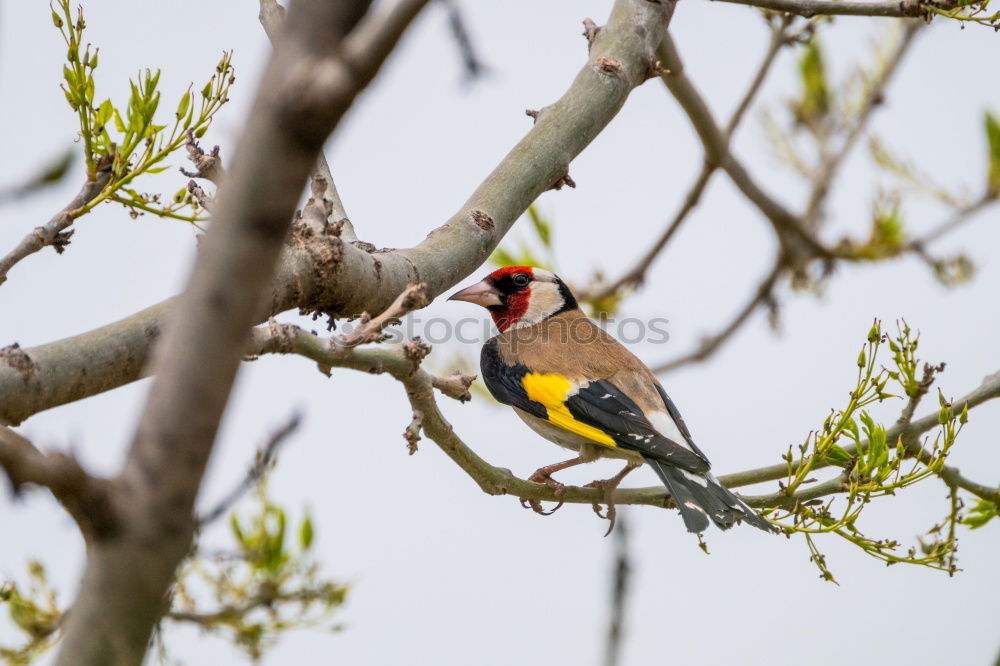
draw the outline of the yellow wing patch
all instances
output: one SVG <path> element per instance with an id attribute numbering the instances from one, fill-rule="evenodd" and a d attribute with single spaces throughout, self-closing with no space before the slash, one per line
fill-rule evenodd
<path id="1" fill-rule="evenodd" d="M 566 378 L 557 374 L 545 373 L 527 373 L 521 379 L 522 385 L 529 399 L 539 403 L 545 407 L 549 422 L 565 430 L 580 435 L 597 443 L 612 447 L 617 446 L 614 440 L 601 430 L 575 419 L 566 406 L 565 401 L 572 388 L 572 383 Z"/>

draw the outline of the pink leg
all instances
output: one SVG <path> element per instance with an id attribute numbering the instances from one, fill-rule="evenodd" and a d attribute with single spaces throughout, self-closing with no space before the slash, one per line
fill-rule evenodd
<path id="1" fill-rule="evenodd" d="M 553 473 L 573 466 L 592 461 L 589 457 L 578 456 L 578 457 L 539 468 L 528 478 L 530 482 L 544 484 L 554 489 L 557 499 L 565 490 L 565 485 L 551 478 Z M 542 508 L 541 502 L 536 499 L 527 499 L 521 498 L 521 504 L 526 508 L 530 508 L 541 515 L 551 515 L 563 505 L 561 498 L 553 509 L 546 511 Z"/>
<path id="2" fill-rule="evenodd" d="M 612 499 L 612 495 L 626 475 L 638 467 L 629 463 L 618 473 L 614 476 L 608 479 L 594 481 L 584 486 L 603 489 L 605 504 L 608 506 L 606 515 L 601 512 L 600 504 L 595 503 L 592 505 L 595 512 L 598 516 L 609 521 L 610 523 L 607 531 L 605 537 L 611 533 L 615 525 L 616 517 L 616 509 Z"/>

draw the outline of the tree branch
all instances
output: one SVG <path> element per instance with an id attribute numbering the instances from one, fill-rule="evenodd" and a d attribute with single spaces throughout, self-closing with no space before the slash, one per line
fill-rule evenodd
<path id="1" fill-rule="evenodd" d="M 869 86 L 851 127 L 848 131 L 840 146 L 835 152 L 823 155 L 813 180 L 813 186 L 802 216 L 803 224 L 814 230 L 822 213 L 822 206 L 828 195 L 836 174 L 858 139 L 864 131 L 875 109 L 885 101 L 885 89 L 913 42 L 913 38 L 927 24 L 922 20 L 907 21 L 902 35 L 895 45 L 889 58 L 879 70 L 875 78 Z"/>
<path id="2" fill-rule="evenodd" d="M 953 231 L 970 220 L 985 208 L 997 202 L 997 196 L 987 192 L 973 202 L 956 209 L 950 217 L 939 225 L 920 237 L 914 239 L 907 244 L 906 249 L 920 253 L 924 251 L 928 245 L 938 240 L 945 235 Z"/>
<path id="3" fill-rule="evenodd" d="M 784 263 L 779 259 L 765 278 L 760 283 L 747 303 L 737 313 L 729 323 L 719 332 L 702 340 L 697 349 L 673 360 L 654 366 L 651 370 L 656 374 L 666 373 L 692 363 L 704 361 L 714 353 L 741 328 L 760 305 L 767 302 L 771 299 L 774 288 L 785 269 Z"/>
<path id="4" fill-rule="evenodd" d="M 653 245 L 639 260 L 636 264 L 619 278 L 593 296 L 587 297 L 598 301 L 613 295 L 623 288 L 641 285 L 650 267 L 689 215 L 697 206 L 708 183 L 718 166 L 706 158 L 698 175 L 686 194 L 682 205 L 665 230 Z M 725 140 L 727 149 L 735 132 L 760 89 L 781 47 L 789 43 L 795 38 L 786 32 L 792 21 L 792 17 L 787 16 L 780 19 L 779 24 L 771 23 L 771 37 L 764 57 L 750 85 L 738 103 L 727 125 L 725 132 Z"/>
<path id="5" fill-rule="evenodd" d="M 918 455 L 919 450 L 916 446 L 918 436 L 938 426 L 938 413 L 934 412 L 909 423 L 897 423 L 886 431 L 886 442 L 895 442 L 901 437 L 910 455 Z M 789 468 L 786 462 L 768 466 L 720 477 L 721 482 L 730 487 L 739 487 L 786 478 Z M 967 405 L 970 410 L 992 399 L 1000 398 L 1000 371 L 986 377 L 978 388 L 961 398 L 954 401 L 954 405 Z M 848 455 L 857 453 L 857 447 L 853 445 L 843 446 Z M 829 462 L 815 461 L 813 468 L 817 469 L 829 466 Z M 792 470 L 797 469 L 799 462 L 792 462 Z M 953 468 L 945 467 L 945 470 L 958 471 Z M 862 448 L 867 447 L 867 442 L 863 442 Z"/>
<path id="6" fill-rule="evenodd" d="M 91 542 L 86 569 L 57 661 L 58 665 L 141 664 L 152 629 L 165 610 L 163 600 L 179 563 L 189 550 L 196 525 L 192 509 L 242 354 L 243 341 L 259 308 L 260 296 L 275 266 L 298 198 L 327 136 L 346 111 L 364 83 L 355 78 L 353 65 L 340 50 L 340 42 L 366 11 L 368 2 L 328 3 L 321 0 L 298 0 L 292 7 L 282 35 L 259 88 L 231 170 L 220 191 L 216 221 L 206 235 L 188 285 L 168 323 L 153 363 L 157 373 L 122 472 L 116 483 L 122 492 L 115 505 L 123 517 L 123 532 Z"/>
<path id="7" fill-rule="evenodd" d="M 276 459 L 279 449 L 298 428 L 301 422 L 301 415 L 295 412 L 285 424 L 270 435 L 264 445 L 258 448 L 254 461 L 238 485 L 219 501 L 209 510 L 196 519 L 200 529 L 224 516 L 244 495 L 258 483 L 271 468 Z"/>
<path id="8" fill-rule="evenodd" d="M 24 484 L 32 484 L 48 488 L 74 519 L 88 541 L 108 535 L 118 529 L 109 498 L 110 488 L 106 481 L 92 477 L 85 472 L 74 457 L 63 453 L 43 454 L 27 439 L 5 426 L 0 425 L 0 466 L 6 473 L 16 495 Z"/>
<path id="9" fill-rule="evenodd" d="M 657 46 L 673 8 L 673 2 L 656 3 L 645 0 L 618 0 L 608 23 L 598 35 L 588 61 L 563 97 L 545 110 L 529 131 L 446 224 L 433 230 L 420 245 L 403 250 L 369 253 L 332 234 L 293 237 L 289 242 L 271 286 L 270 302 L 258 313 L 258 321 L 291 308 L 334 313 L 344 316 L 383 311 L 410 282 L 425 282 L 431 296 L 436 296 L 458 283 L 482 264 L 528 206 L 566 172 L 568 162 L 583 150 L 617 113 L 634 87 L 646 80 L 651 56 Z M 172 302 L 168 300 L 112 325 L 58 342 L 23 350 L 39 370 L 26 392 L 24 378 L 13 368 L 0 362 L 0 419 L 15 424 L 42 410 L 96 394 L 139 379 L 143 360 Z M 605 70 L 598 61 L 616 63 L 621 69 Z"/>
<path id="10" fill-rule="evenodd" d="M 718 0 L 724 2 L 751 6 L 808 17 L 823 15 L 838 15 L 892 17 L 908 17 L 929 18 L 932 14 L 926 7 L 933 6 L 943 9 L 955 8 L 956 4 L 947 0 L 940 2 L 921 2 L 917 0 L 883 0 L 868 2 L 864 1 L 802 0 Z"/>
<path id="11" fill-rule="evenodd" d="M 388 10 L 381 4 L 371 11 L 346 40 L 344 46 L 348 58 L 362 68 L 362 78 L 366 79 L 364 85 L 370 83 L 393 51 L 404 33 L 430 0 L 400 0 Z M 324 198 L 332 203 L 332 219 L 341 225 L 340 238 L 346 242 L 358 241 L 357 235 L 342 203 L 326 156 L 320 153 L 314 172 L 327 183 Z M 259 19 L 266 33 L 273 44 L 278 36 L 285 10 L 274 0 L 260 0 Z"/>
<path id="12" fill-rule="evenodd" d="M 48 246 L 52 246 L 58 253 L 62 253 L 70 241 L 73 231 L 66 231 L 83 208 L 101 193 L 111 176 L 110 161 L 105 164 L 100 164 L 97 173 L 92 179 L 88 179 L 74 198 L 58 213 L 44 225 L 37 227 L 24 237 L 20 243 L 4 257 L 0 258 L 0 284 L 4 283 L 10 270 L 20 261 Z"/>
<path id="13" fill-rule="evenodd" d="M 761 189 L 741 163 L 729 150 L 728 137 L 716 123 L 705 101 L 685 73 L 683 63 L 671 37 L 667 34 L 656 53 L 666 70 L 660 77 L 686 113 L 703 144 L 708 162 L 722 168 L 741 191 L 771 223 L 787 254 L 796 258 L 802 256 L 808 258 L 829 257 L 831 253 L 804 227 L 802 220 Z"/>

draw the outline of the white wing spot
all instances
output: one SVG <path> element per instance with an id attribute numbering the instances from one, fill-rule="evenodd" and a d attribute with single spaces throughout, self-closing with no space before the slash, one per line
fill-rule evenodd
<path id="1" fill-rule="evenodd" d="M 702 513 L 707 515 L 705 510 L 700 506 L 691 501 L 684 501 L 684 505 L 688 507 L 699 511 Z"/>
<path id="2" fill-rule="evenodd" d="M 691 473 L 691 472 L 682 469 L 680 471 L 683 476 L 687 479 L 705 488 L 709 487 L 708 486 L 708 481 L 705 477 Z"/>
<path id="3" fill-rule="evenodd" d="M 649 421 L 658 432 L 665 437 L 686 448 L 690 449 L 686 439 L 683 435 L 674 421 L 666 411 L 653 411 L 648 416 Z"/>

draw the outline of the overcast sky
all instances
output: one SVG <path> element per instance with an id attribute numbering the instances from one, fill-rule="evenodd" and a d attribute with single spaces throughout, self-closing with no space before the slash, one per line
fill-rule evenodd
<path id="1" fill-rule="evenodd" d="M 306 423 L 286 448 L 271 485 L 276 499 L 296 512 L 312 507 L 326 574 L 352 584 L 341 633 L 302 632 L 287 636 L 263 663 L 439 664 L 598 663 L 603 648 L 613 542 L 587 506 L 569 506 L 547 519 L 523 510 L 514 498 L 487 496 L 429 441 L 411 458 L 400 435 L 410 419 L 404 392 L 394 380 L 340 370 L 327 380 L 302 358 L 266 358 L 243 368 L 202 495 L 205 504 L 222 495 L 241 476 L 259 440 L 299 407 Z M 960 573 L 953 578 L 925 569 L 885 566 L 832 538 L 819 541 L 841 586 L 821 582 L 801 540 L 772 537 L 748 528 L 707 534 L 712 556 L 704 556 L 673 511 L 624 509 L 632 528 L 633 593 L 630 599 L 624 664 L 990 664 L 999 649 L 1000 523 L 960 535 Z M 523 110 L 548 105 L 564 91 L 586 57 L 580 22 L 587 15 L 603 23 L 610 1 L 462 3 L 475 44 L 491 73 L 466 87 L 442 7 L 430 6 L 331 140 L 328 151 L 341 195 L 360 236 L 378 246 L 407 247 L 448 218 L 531 125 Z M 994 209 L 947 238 L 937 250 L 967 250 L 980 269 L 973 284 L 949 291 L 912 257 L 875 267 L 841 267 L 822 296 L 781 292 L 782 334 L 775 336 L 760 315 L 710 362 L 669 375 L 664 382 L 718 474 L 771 464 L 845 399 L 853 381 L 855 357 L 873 318 L 906 319 L 920 330 L 923 359 L 949 364 L 939 383 L 948 396 L 962 396 L 1000 366 L 998 304 L 1000 221 Z M 621 114 L 571 166 L 577 188 L 544 194 L 538 205 L 555 223 L 558 268 L 564 279 L 583 280 L 598 266 L 617 276 L 670 218 L 702 163 L 698 140 L 670 95 L 654 79 L 633 93 Z M 106 324 L 179 291 L 192 262 L 195 234 L 183 223 L 129 216 L 107 204 L 82 220 L 65 255 L 46 250 L 17 265 L 0 291 L 0 344 L 36 345 Z M 102 48 L 96 95 L 126 102 L 128 77 L 142 67 L 161 67 L 165 114 L 191 80 L 201 85 L 224 49 L 234 49 L 237 80 L 232 99 L 205 140 L 229 155 L 269 49 L 251 2 L 84 0 L 89 40 Z M 937 21 L 918 41 L 875 118 L 874 132 L 950 187 L 977 193 L 986 175 L 982 110 L 1000 107 L 1000 39 L 992 30 Z M 699 208 L 655 265 L 648 287 L 627 302 L 626 316 L 667 318 L 670 341 L 633 347 L 649 364 L 675 357 L 730 318 L 769 268 L 775 247 L 769 226 L 719 174 Z M 0 183 L 12 183 L 74 139 L 74 119 L 58 87 L 65 50 L 43 1 L 0 2 L 0 138 L 8 159 L 0 161 Z M 762 54 L 768 33 L 756 12 L 741 6 L 685 0 L 671 26 L 690 73 L 720 119 L 731 111 Z M 95 473 L 117 471 L 149 384 L 142 382 L 32 417 L 19 430 L 44 446 L 73 448 Z M 23 578 L 26 559 L 37 556 L 49 565 L 63 602 L 71 601 L 83 562 L 82 544 L 71 521 L 43 493 L 0 507 L 0 577 Z M 513 415 L 478 396 L 471 404 L 439 401 L 458 433 L 486 459 L 523 476 L 565 454 L 533 434 Z M 804 185 L 771 157 L 759 113 L 765 107 L 780 115 L 797 82 L 790 52 L 780 59 L 735 145 L 765 187 L 795 208 L 804 200 Z M 934 480 L 867 509 L 862 529 L 909 542 L 946 513 L 945 486 Z M 831 198 L 828 240 L 865 232 L 876 188 L 887 183 L 861 149 L 848 162 Z M 1000 404 L 976 409 L 952 460 L 978 482 L 1000 481 Z M 75 174 L 44 194 L 0 207 L 0 249 L 6 250 L 65 204 L 80 185 L 81 165 Z M 890 25 L 884 20 L 843 18 L 825 32 L 834 77 L 846 76 Z M 186 630 L 169 633 L 173 655 L 189 664 L 244 662 L 228 644 Z M 936 226 L 947 212 L 933 203 L 908 197 L 903 212 L 914 233 Z M 451 320 L 486 314 L 440 299 L 421 314 Z M 478 357 L 478 343 L 437 347 L 428 362 L 443 371 L 454 354 Z M 140 189 L 172 193 L 187 180 L 173 170 L 147 180 Z M 599 464 L 563 473 L 565 482 L 601 478 L 616 466 Z M 629 478 L 633 484 L 653 485 L 655 476 L 643 469 Z M 878 415 L 891 423 L 900 409 L 895 404 Z M 11 629 L 0 622 L 0 644 L 10 643 Z"/>

